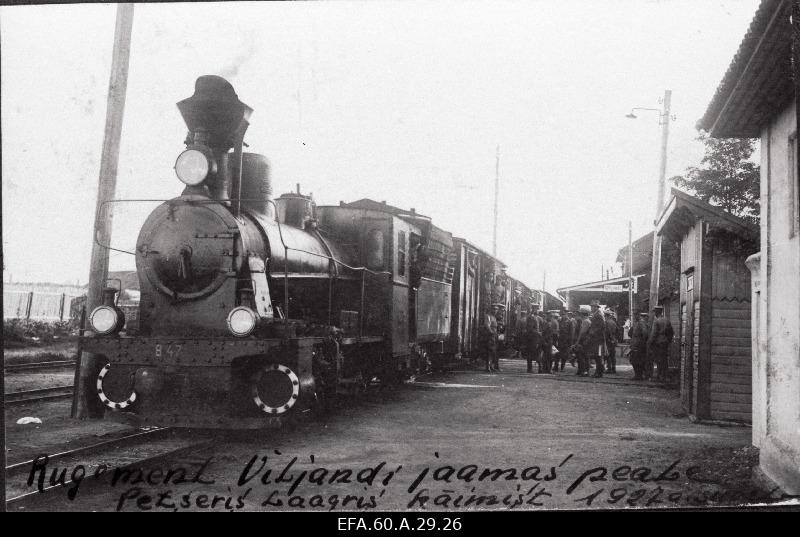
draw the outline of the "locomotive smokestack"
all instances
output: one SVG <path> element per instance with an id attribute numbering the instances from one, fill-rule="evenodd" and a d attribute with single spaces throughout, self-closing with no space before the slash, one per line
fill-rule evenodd
<path id="1" fill-rule="evenodd" d="M 249 125 L 249 119 L 253 109 L 240 101 L 231 84 L 226 80 L 218 76 L 206 75 L 198 78 L 195 85 L 195 93 L 190 97 L 176 104 L 189 130 L 190 138 L 189 143 L 194 143 L 195 133 L 204 132 L 207 137 L 206 144 L 216 152 L 226 152 L 237 144 L 237 141 L 242 139 Z"/>
<path id="2" fill-rule="evenodd" d="M 250 193 L 253 189 L 242 183 L 249 180 L 243 174 L 245 165 L 242 148 L 245 133 L 249 125 L 249 118 L 254 110 L 240 101 L 231 84 L 220 76 L 206 75 L 198 78 L 195 85 L 195 94 L 176 104 L 189 130 L 186 142 L 188 150 L 195 149 L 202 153 L 207 151 L 212 154 L 209 163 L 209 172 L 203 185 L 192 183 L 183 193 L 204 193 L 206 187 L 209 196 L 230 206 L 236 216 L 241 212 L 245 189 Z"/>

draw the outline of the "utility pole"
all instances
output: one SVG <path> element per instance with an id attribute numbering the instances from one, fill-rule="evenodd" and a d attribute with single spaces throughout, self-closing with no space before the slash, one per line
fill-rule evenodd
<path id="1" fill-rule="evenodd" d="M 546 290 L 545 292 L 546 284 L 546 271 L 543 271 L 542 295 L 542 301 L 541 308 L 543 312 L 545 311 L 546 297 Z"/>
<path id="2" fill-rule="evenodd" d="M 661 247 L 661 239 L 655 232 L 658 219 L 660 216 L 664 206 L 664 202 L 666 179 L 667 145 L 668 141 L 669 131 L 671 96 L 671 90 L 666 90 L 663 99 L 663 105 L 660 117 L 660 122 L 662 129 L 659 176 L 656 213 L 654 220 L 653 252 L 651 281 L 649 299 L 649 309 L 652 311 L 658 304 L 659 285 L 660 281 Z"/>
<path id="3" fill-rule="evenodd" d="M 497 236 L 498 214 L 499 183 L 499 144 L 496 149 L 496 171 L 495 184 L 494 207 L 494 214 L 493 237 L 493 256 L 497 257 Z"/>
<path id="4" fill-rule="evenodd" d="M 115 31 L 107 105 L 107 110 L 98 186 L 98 191 L 86 308 L 87 314 L 102 303 L 102 293 L 107 278 L 109 259 L 109 251 L 105 246 L 111 242 L 113 211 L 108 201 L 114 200 L 116 184 L 120 142 L 126 94 L 134 4 L 126 3 L 117 6 Z M 76 418 L 103 417 L 103 407 L 95 397 L 86 397 L 92 388 L 93 376 L 98 372 L 95 355 L 84 354 L 78 358 L 72 408 L 72 416 Z"/>
<path id="5" fill-rule="evenodd" d="M 629 220 L 629 234 L 628 257 L 627 269 L 629 274 L 628 287 L 629 285 L 629 317 L 632 327 L 634 313 L 633 302 L 633 279 L 632 268 L 633 260 L 632 237 L 632 222 Z"/>

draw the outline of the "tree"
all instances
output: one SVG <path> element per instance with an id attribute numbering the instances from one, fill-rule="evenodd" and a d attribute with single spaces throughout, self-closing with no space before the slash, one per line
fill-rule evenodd
<path id="1" fill-rule="evenodd" d="M 747 138 L 743 139 L 732 139 L 710 138 L 706 132 L 701 132 L 697 139 L 705 144 L 705 155 L 701 162 L 701 168 L 689 167 L 684 175 L 672 177 L 671 180 L 676 186 L 685 188 L 704 201 L 720 207 L 733 214 L 753 223 L 759 224 L 760 201 L 759 183 L 760 175 L 759 166 L 749 160 L 755 148 L 755 140 Z"/>

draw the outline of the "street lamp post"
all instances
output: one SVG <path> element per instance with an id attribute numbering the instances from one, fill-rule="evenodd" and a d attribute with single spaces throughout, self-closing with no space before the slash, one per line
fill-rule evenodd
<path id="1" fill-rule="evenodd" d="M 653 259 L 649 300 L 649 306 L 651 310 L 658 304 L 658 294 L 660 275 L 661 251 L 661 238 L 655 234 L 655 227 L 664 205 L 666 178 L 667 147 L 669 132 L 671 97 L 671 90 L 665 90 L 662 109 L 646 108 L 635 107 L 626 117 L 634 119 L 638 117 L 634 114 L 635 110 L 655 111 L 659 113 L 659 123 L 662 128 L 659 177 L 657 196 L 657 204 L 654 222 L 653 253 Z"/>

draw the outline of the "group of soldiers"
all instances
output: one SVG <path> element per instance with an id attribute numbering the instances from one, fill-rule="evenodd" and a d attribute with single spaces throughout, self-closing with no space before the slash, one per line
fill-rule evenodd
<path id="1" fill-rule="evenodd" d="M 559 310 L 541 311 L 538 305 L 533 305 L 531 313 L 521 312 L 516 332 L 513 336 L 513 345 L 518 353 L 526 360 L 528 373 L 535 372 L 532 364 L 536 363 L 536 374 L 553 374 L 564 371 L 567 361 L 577 368 L 576 376 L 589 376 L 592 361 L 594 366 L 593 378 L 601 377 L 605 374 L 616 374 L 616 346 L 623 339 L 622 328 L 617 323 L 616 314 L 611 310 L 601 311 L 599 300 L 592 300 L 589 306 L 581 306 L 577 312 Z M 667 362 L 673 331 L 669 322 L 663 315 L 663 307 L 656 306 L 653 327 L 648 326 L 646 313 L 640 314 L 640 319 L 630 325 L 627 332 L 631 339 L 629 357 L 637 380 L 652 379 L 654 363 L 658 365 L 658 380 L 667 381 Z M 483 324 L 486 337 L 486 372 L 499 371 L 497 352 L 498 323 L 496 318 L 497 307 L 490 313 Z"/>

